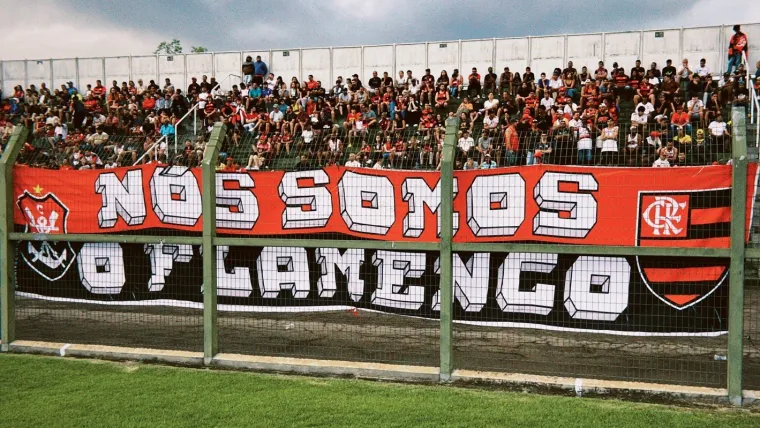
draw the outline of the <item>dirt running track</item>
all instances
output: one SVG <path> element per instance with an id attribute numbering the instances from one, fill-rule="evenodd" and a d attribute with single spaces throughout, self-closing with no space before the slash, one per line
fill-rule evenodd
<path id="1" fill-rule="evenodd" d="M 557 332 L 530 329 L 477 327 L 455 324 L 454 363 L 457 368 L 591 378 L 613 379 L 719 387 L 726 386 L 726 363 L 714 357 L 726 355 L 727 337 L 665 338 L 613 336 L 600 334 Z M 437 321 L 366 312 L 353 313 L 341 311 L 324 313 L 299 313 L 287 314 L 219 312 L 220 351 L 234 353 L 394 363 L 437 366 L 439 357 Z M 17 302 L 17 339 L 202 351 L 202 314 L 200 310 L 164 307 L 118 307 L 89 304 L 51 302 L 18 297 Z M 760 288 L 748 289 L 745 309 L 745 389 L 760 389 L 760 319 L 757 308 L 760 304 Z"/>

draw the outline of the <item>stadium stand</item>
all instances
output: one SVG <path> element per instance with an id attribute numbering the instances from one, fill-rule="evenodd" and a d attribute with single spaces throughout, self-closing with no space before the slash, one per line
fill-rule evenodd
<path id="1" fill-rule="evenodd" d="M 213 122 L 225 122 L 231 138 L 222 150 L 218 170 L 309 169 L 338 164 L 356 167 L 411 169 L 437 169 L 446 118 L 459 117 L 457 169 L 490 168 L 547 163 L 571 165 L 654 166 L 706 165 L 727 160 L 731 147 L 729 106 L 749 103 L 747 79 L 752 79 L 757 92 L 760 67 L 752 76 L 740 60 L 730 73 L 714 76 L 704 60 L 696 67 L 683 60 L 678 68 L 669 59 L 663 68 L 652 62 L 646 70 L 638 59 L 635 64 L 607 65 L 600 60 L 595 70 L 577 69 L 572 62 L 536 74 L 531 70 L 477 70 L 428 70 L 420 77 L 407 70 L 377 70 L 365 83 L 355 74 L 326 85 L 310 75 L 305 81 L 272 74 L 261 61 L 243 63 L 242 78 L 228 91 L 222 90 L 214 78 L 194 77 L 187 88 L 176 87 L 167 77 L 161 86 L 154 81 L 112 81 L 108 88 L 99 80 L 77 89 L 71 81 L 59 88 L 49 88 L 45 82 L 15 87 L 13 93 L 2 97 L 0 115 L 3 143 L 20 123 L 33 130 L 18 162 L 44 168 L 59 169 L 110 168 L 150 162 L 198 167 Z M 197 123 L 177 121 L 196 105 Z"/>

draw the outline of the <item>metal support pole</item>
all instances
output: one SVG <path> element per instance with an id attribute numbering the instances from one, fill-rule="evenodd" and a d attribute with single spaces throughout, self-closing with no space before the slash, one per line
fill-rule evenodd
<path id="1" fill-rule="evenodd" d="M 563 38 L 563 67 L 567 64 L 569 60 L 568 53 L 569 53 L 568 46 L 568 42 L 569 38 L 567 34 L 565 34 Z"/>
<path id="2" fill-rule="evenodd" d="M 458 119 L 454 118 L 447 121 L 445 137 L 443 147 L 443 155 L 441 169 L 441 227 L 440 252 L 440 381 L 445 382 L 450 381 L 453 368 L 452 350 L 453 346 L 453 270 L 452 262 L 453 214 L 453 160 L 455 152 L 458 123 Z"/>
<path id="3" fill-rule="evenodd" d="M 497 39 L 494 37 L 492 41 L 492 56 L 491 60 L 492 62 L 491 66 L 492 66 L 496 73 L 498 73 L 497 62 Z"/>
<path id="4" fill-rule="evenodd" d="M 14 224 L 13 216 L 14 210 L 13 183 L 13 166 L 20 150 L 23 146 L 29 131 L 24 127 L 18 126 L 14 131 L 5 150 L 0 158 L 0 176 L 5 180 L 0 187 L 0 333 L 0 351 L 7 351 L 9 344 L 15 340 L 15 247 L 15 241 L 10 241 L 10 233 L 13 232 Z"/>
<path id="5" fill-rule="evenodd" d="M 76 87 L 79 89 L 81 87 L 80 82 L 80 75 L 79 58 L 75 58 L 75 70 L 76 74 L 75 81 Z"/>
<path id="6" fill-rule="evenodd" d="M 51 94 L 55 89 L 54 80 L 54 72 L 53 63 L 54 59 L 50 58 L 49 61 L 49 74 L 50 78 L 49 87 L 47 87 L 51 90 Z"/>
<path id="7" fill-rule="evenodd" d="M 429 67 L 429 44 L 430 46 L 429 42 L 425 42 L 425 50 L 424 65 L 424 69 L 428 69 Z"/>
<path id="8" fill-rule="evenodd" d="M 526 67 L 532 67 L 532 36 L 528 36 L 527 39 L 528 48 L 527 57 L 527 63 Z"/>
<path id="9" fill-rule="evenodd" d="M 214 241 L 216 234 L 216 191 L 215 168 L 219 151 L 226 135 L 226 128 L 222 123 L 217 123 L 214 128 L 202 161 L 202 184 L 203 230 L 202 234 L 203 242 L 203 286 L 204 340 L 204 363 L 208 365 L 218 352 L 217 307 L 217 278 L 216 249 Z"/>
<path id="10" fill-rule="evenodd" d="M 747 180 L 747 157 L 745 114 L 744 109 L 734 108 L 732 112 L 733 130 L 733 165 L 731 223 L 731 250 L 728 317 L 728 390 L 730 403 L 740 407 L 742 403 L 742 377 L 744 304 L 744 273 L 746 226 Z"/>

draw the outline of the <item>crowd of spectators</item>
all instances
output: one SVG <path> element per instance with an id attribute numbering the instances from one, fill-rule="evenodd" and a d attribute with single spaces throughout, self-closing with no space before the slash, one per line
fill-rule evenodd
<path id="1" fill-rule="evenodd" d="M 221 151 L 219 170 L 255 170 L 271 168 L 309 169 L 338 164 L 352 167 L 434 169 L 440 166 L 441 149 L 448 119 L 458 119 L 456 167 L 462 169 L 489 168 L 546 163 L 575 165 L 648 166 L 703 165 L 713 163 L 731 151 L 731 131 L 724 115 L 727 106 L 748 104 L 747 79 L 753 79 L 755 91 L 760 83 L 760 61 L 753 77 L 741 62 L 730 61 L 726 73 L 715 75 L 704 59 L 696 66 L 684 59 L 678 68 L 669 59 L 663 68 L 652 62 L 647 69 L 637 60 L 629 70 L 615 63 L 610 67 L 600 60 L 593 70 L 567 63 L 565 67 L 534 73 L 529 66 L 521 73 L 506 67 L 497 74 L 491 67 L 484 73 L 474 67 L 465 74 L 457 70 L 416 76 L 410 71 L 374 73 L 365 83 L 356 75 L 338 78 L 329 86 L 309 75 L 303 82 L 294 76 L 288 81 L 270 72 L 262 60 L 248 57 L 242 67 L 243 79 L 227 91 L 220 89 L 213 77 L 194 78 L 187 88 L 177 88 L 167 77 L 161 86 L 154 81 L 112 81 L 108 88 L 99 80 L 79 90 L 72 81 L 55 89 L 45 84 L 17 87 L 0 101 L 0 128 L 3 145 L 17 124 L 33 130 L 20 156 L 20 162 L 53 169 L 109 168 L 150 162 L 199 166 L 209 133 L 215 122 L 226 123 L 229 135 Z M 196 104 L 201 131 L 198 136 L 182 140 L 178 151 L 173 146 L 178 120 Z"/>

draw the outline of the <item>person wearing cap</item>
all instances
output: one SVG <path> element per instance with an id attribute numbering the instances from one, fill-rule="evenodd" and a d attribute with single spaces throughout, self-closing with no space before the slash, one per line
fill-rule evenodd
<path id="1" fill-rule="evenodd" d="M 702 129 L 698 129 L 696 132 L 696 136 L 692 144 L 691 149 L 691 153 L 692 163 L 696 165 L 703 165 L 707 163 L 706 157 L 706 153 L 707 145 L 705 137 L 705 131 Z"/>
<path id="2" fill-rule="evenodd" d="M 691 154 L 692 142 L 692 138 L 689 131 L 688 133 L 685 127 L 680 126 L 676 128 L 676 133 L 672 140 L 674 145 L 679 151 L 682 155 L 685 154 Z"/>
<path id="3" fill-rule="evenodd" d="M 661 150 L 658 157 L 655 161 L 652 166 L 658 168 L 663 168 L 661 167 L 669 168 L 671 165 L 669 161 L 668 162 L 668 157 L 667 153 L 663 150 Z"/>
<path id="4" fill-rule="evenodd" d="M 497 168 L 497 164 L 495 161 L 491 160 L 491 158 L 490 154 L 486 154 L 483 159 L 479 167 L 479 169 L 493 169 Z"/>
<path id="5" fill-rule="evenodd" d="M 543 131 L 535 142 L 532 150 L 528 150 L 526 158 L 526 165 L 533 165 L 547 163 L 553 150 L 551 143 L 548 138 L 547 132 Z"/>

